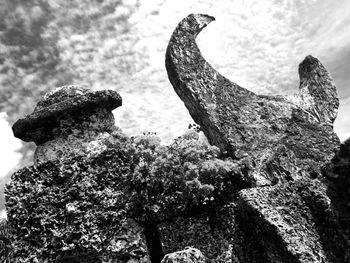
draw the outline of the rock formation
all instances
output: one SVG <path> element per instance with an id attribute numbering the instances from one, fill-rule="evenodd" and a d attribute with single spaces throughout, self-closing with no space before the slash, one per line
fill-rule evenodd
<path id="1" fill-rule="evenodd" d="M 219 73 L 203 58 L 197 45 L 195 39 L 202 29 L 215 19 L 211 16 L 198 14 L 193 14 L 182 20 L 176 28 L 169 42 L 166 54 L 166 66 L 169 78 L 176 92 L 184 102 L 194 120 L 200 125 L 210 142 L 237 159 L 249 159 L 252 163 L 252 168 L 249 174 L 253 186 L 270 185 L 309 176 L 309 174 L 320 175 L 320 166 L 331 159 L 335 149 L 339 144 L 339 140 L 333 131 L 333 125 L 339 104 L 336 89 L 330 76 L 326 70 L 318 60 L 310 55 L 299 65 L 300 89 L 298 95 L 291 97 L 258 95 L 230 81 Z"/>
<path id="2" fill-rule="evenodd" d="M 282 262 L 350 262 L 350 191 L 350 140 L 341 145 L 333 131 L 338 105 L 336 89 L 328 72 L 316 58 L 309 56 L 299 65 L 300 85 L 299 94 L 290 97 L 257 95 L 228 80 L 213 69 L 203 58 L 195 42 L 195 37 L 214 17 L 199 14 L 189 16 L 181 21 L 171 37 L 166 55 L 166 65 L 170 81 L 192 116 L 213 145 L 200 142 L 196 132 L 188 132 L 167 146 L 161 145 L 155 137 L 144 135 L 129 138 L 114 126 L 112 110 L 121 105 L 121 97 L 114 91 L 91 91 L 85 87 L 69 86 L 58 88 L 46 95 L 38 104 L 33 113 L 13 125 L 14 135 L 26 141 L 34 141 L 37 145 L 35 164 L 15 172 L 6 188 L 6 204 L 8 215 L 9 234 L 6 238 L 6 254 L 11 262 L 110 262 L 194 263 L 209 262 L 253 263 Z"/>
<path id="3" fill-rule="evenodd" d="M 119 94 L 113 91 L 106 90 L 91 92 L 88 88 L 80 86 L 65 86 L 56 89 L 46 94 L 42 100 L 37 105 L 32 113 L 24 118 L 17 121 L 13 126 L 13 131 L 15 136 L 25 141 L 34 141 L 38 146 L 36 150 L 34 160 L 36 164 L 50 160 L 62 158 L 67 158 L 67 155 L 84 155 L 90 153 L 99 148 L 104 147 L 101 143 L 102 139 L 108 137 L 114 126 L 114 119 L 112 110 L 122 105 L 122 100 Z"/>
<path id="4" fill-rule="evenodd" d="M 245 173 L 251 188 L 240 191 L 235 214 L 236 235 L 232 245 L 236 262 L 344 262 L 349 249 L 338 221 L 338 216 L 329 197 L 326 184 L 322 183 L 322 167 L 331 161 L 339 145 L 339 140 L 333 131 L 333 123 L 336 117 L 339 104 L 335 86 L 328 72 L 316 58 L 308 55 L 299 66 L 300 85 L 298 94 L 289 97 L 258 95 L 230 81 L 215 70 L 202 56 L 195 40 L 200 31 L 215 19 L 211 16 L 199 14 L 191 14 L 180 22 L 170 39 L 166 54 L 166 64 L 169 80 L 189 111 L 194 120 L 199 124 L 211 143 L 218 146 L 221 150 L 238 162 L 248 164 Z"/>
<path id="5" fill-rule="evenodd" d="M 55 89 L 46 95 L 38 104 L 33 113 L 16 122 L 13 127 L 14 135 L 26 141 L 34 141 L 37 145 L 35 156 L 35 166 L 27 167 L 13 174 L 12 180 L 6 189 L 6 204 L 9 221 L 16 237 L 13 243 L 13 261 L 18 262 L 116 262 L 137 260 L 137 262 L 148 262 L 148 254 L 142 227 L 124 213 L 125 200 L 119 198 L 121 185 L 117 178 L 123 171 L 130 169 L 128 162 L 114 155 L 102 154 L 111 149 L 111 144 L 118 132 L 114 124 L 113 109 L 120 106 L 122 100 L 117 92 L 107 90 L 94 92 L 83 86 L 66 86 Z M 113 173 L 107 172 L 112 165 Z"/>

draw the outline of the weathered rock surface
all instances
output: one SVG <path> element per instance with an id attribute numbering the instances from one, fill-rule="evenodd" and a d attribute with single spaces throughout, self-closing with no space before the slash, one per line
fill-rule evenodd
<path id="1" fill-rule="evenodd" d="M 13 262 L 128 262 L 217 262 L 235 263 L 300 262 L 350 262 L 349 206 L 350 202 L 350 141 L 345 142 L 338 151 L 339 143 L 332 126 L 338 105 L 335 87 L 328 73 L 318 60 L 309 56 L 299 65 L 300 93 L 292 97 L 257 95 L 231 82 L 219 74 L 202 58 L 194 38 L 213 18 L 206 15 L 190 15 L 179 24 L 170 40 L 166 57 L 166 64 L 170 80 L 192 115 L 215 146 L 200 142 L 196 132 L 189 132 L 166 147 L 160 144 L 157 138 L 147 135 L 128 138 L 115 128 L 111 110 L 122 103 L 118 93 L 107 91 L 93 93 L 79 86 L 63 87 L 47 95 L 38 105 L 34 112 L 14 125 L 14 133 L 25 140 L 33 140 L 37 143 L 36 164 L 16 172 L 6 190 L 8 222 L 14 235 L 6 236 L 6 248 L 10 248 Z"/>
<path id="2" fill-rule="evenodd" d="M 17 121 L 13 126 L 13 131 L 15 136 L 25 141 L 34 141 L 38 146 L 35 153 L 34 159 L 34 163 L 37 164 L 51 160 L 66 158 L 71 156 L 84 155 L 90 156 L 106 150 L 107 146 L 102 143 L 103 140 L 109 137 L 111 132 L 115 129 L 112 111 L 115 108 L 120 106 L 122 102 L 120 95 L 116 91 L 107 90 L 92 92 L 88 88 L 81 86 L 64 86 L 55 89 L 51 92 L 45 95 L 35 108 L 33 113 Z"/>
<path id="3" fill-rule="evenodd" d="M 333 131 L 333 123 L 336 117 L 339 104 L 335 85 L 328 72 L 316 58 L 308 55 L 299 66 L 300 85 L 298 94 L 294 96 L 270 96 L 258 95 L 243 88 L 222 76 L 205 61 L 195 41 L 196 37 L 205 26 L 215 19 L 209 15 L 192 14 L 180 22 L 170 39 L 166 54 L 166 64 L 169 80 L 189 111 L 194 120 L 199 124 L 211 143 L 217 146 L 237 162 L 246 165 L 243 171 L 251 187 L 240 191 L 240 199 L 231 201 L 237 205 L 234 215 L 228 225 L 236 225 L 230 237 L 232 256 L 227 262 L 347 262 L 349 250 L 348 231 L 343 228 L 349 221 L 349 215 L 345 207 L 348 203 L 347 190 L 341 189 L 340 182 L 344 182 L 344 176 L 340 176 L 333 172 L 343 161 L 328 168 L 327 172 L 337 178 L 343 178 L 331 183 L 323 178 L 322 168 L 332 160 L 339 146 L 339 140 Z M 187 238 L 185 242 L 191 242 L 191 238 Z M 199 223 L 193 222 L 192 227 Z M 208 252 L 200 248 L 203 253 Z"/>
<path id="4" fill-rule="evenodd" d="M 62 122 L 68 122 L 72 119 L 88 115 L 97 109 L 105 109 L 109 112 L 122 105 L 122 100 L 120 96 L 117 92 L 110 90 L 104 90 L 93 92 L 87 88 L 82 86 L 64 86 L 55 89 L 51 92 L 45 95 L 43 99 L 39 101 L 33 112 L 25 117 L 17 121 L 12 127 L 15 137 L 19 138 L 25 141 L 33 141 L 38 145 L 53 139 L 61 132 L 67 132 L 68 127 L 61 131 Z M 108 124 L 106 128 L 105 125 L 101 125 L 101 129 L 108 130 L 111 126 Z"/>
<path id="5" fill-rule="evenodd" d="M 347 247 L 343 236 L 340 230 L 337 216 L 330 199 L 327 194 L 327 187 L 318 180 L 299 180 L 292 182 L 280 185 L 247 189 L 241 191 L 238 204 L 240 213 L 240 229 L 243 229 L 244 234 L 244 243 L 241 247 L 245 256 L 241 257 L 241 262 L 345 262 L 345 256 Z"/>
<path id="6" fill-rule="evenodd" d="M 159 141 L 146 136 L 142 137 L 128 138 L 112 127 L 111 119 L 102 114 L 103 109 L 101 105 L 98 110 L 86 112 L 83 116 L 74 116 L 60 119 L 53 139 L 38 146 L 36 165 L 22 169 L 14 174 L 5 191 L 9 223 L 15 233 L 12 242 L 14 260 L 18 262 L 56 262 L 68 262 L 82 257 L 97 262 L 149 262 L 160 262 L 164 255 L 163 251 L 170 252 L 182 249 L 187 246 L 170 246 L 171 241 L 177 242 L 177 239 L 168 239 L 164 233 L 169 230 L 174 231 L 179 225 L 178 217 L 183 217 L 185 221 L 192 222 L 191 217 L 201 211 L 203 219 L 212 213 L 211 220 L 198 221 L 198 226 L 193 233 L 202 238 L 201 247 L 211 259 L 225 259 L 226 251 L 230 250 L 229 237 L 224 224 L 214 223 L 215 227 L 210 226 L 214 221 L 217 209 L 221 210 L 221 204 L 227 204 L 237 194 L 239 190 L 248 186 L 241 171 L 241 164 L 233 162 L 231 158 L 221 160 L 219 148 L 199 141 L 198 132 L 189 132 L 167 147 L 159 145 Z M 95 151 L 85 146 L 97 141 L 102 147 Z M 76 87 L 67 87 L 65 92 L 75 92 Z M 210 244 L 205 243 L 211 231 Z M 101 130 L 108 135 L 99 137 Z M 164 230 L 158 231 L 163 222 Z M 207 233 L 201 233 L 202 229 L 207 229 Z M 185 226 L 180 232 L 187 231 Z M 222 218 L 231 217 L 225 214 Z"/>
<path id="7" fill-rule="evenodd" d="M 331 159 L 335 149 L 339 144 L 339 140 L 333 131 L 332 125 L 337 113 L 338 101 L 336 89 L 330 76 L 326 70 L 316 58 L 309 56 L 299 65 L 300 85 L 300 93 L 292 97 L 258 95 L 232 82 L 221 75 L 203 58 L 195 41 L 196 37 L 205 26 L 215 19 L 211 16 L 199 14 L 193 14 L 182 20 L 176 28 L 170 40 L 166 54 L 166 66 L 169 79 L 178 95 L 184 102 L 194 120 L 199 124 L 211 143 L 218 146 L 229 155 L 237 159 L 246 158 L 252 161 L 250 174 L 252 185 L 272 185 L 278 182 L 284 182 L 305 177 L 311 174 L 315 176 L 320 175 L 320 166 Z"/>
<path id="8" fill-rule="evenodd" d="M 131 218 L 126 212 L 127 200 L 121 197 L 126 186 L 121 178 L 131 171 L 131 164 L 123 150 L 115 151 L 120 145 L 121 141 L 117 139 L 119 133 L 114 124 L 113 109 L 121 105 L 121 97 L 114 91 L 91 91 L 85 87 L 77 86 L 65 86 L 56 89 L 46 95 L 38 104 L 33 113 L 15 123 L 13 127 L 14 134 L 24 140 L 34 140 L 38 145 L 35 154 L 35 166 L 27 167 L 13 174 L 10 182 L 5 189 L 7 211 L 10 225 L 14 232 L 13 249 L 12 253 L 14 262 L 149 262 L 149 258 L 143 226 Z"/>
<path id="9" fill-rule="evenodd" d="M 206 262 L 205 258 L 201 252 L 200 250 L 194 248 L 188 247 L 181 251 L 175 252 L 165 255 L 163 261 L 162 259 L 161 263 L 204 263 Z"/>
<path id="10" fill-rule="evenodd" d="M 61 160 L 49 161 L 39 165 L 27 167 L 13 174 L 11 182 L 6 187 L 6 205 L 8 216 L 8 220 L 15 234 L 15 238 L 12 243 L 14 262 L 145 262 L 149 262 L 148 251 L 143 227 L 128 215 L 127 207 L 130 206 L 130 195 L 126 195 L 127 182 L 123 179 L 130 171 L 131 165 L 123 150 L 106 151 L 97 157 L 89 158 L 79 156 Z"/>
<path id="11" fill-rule="evenodd" d="M 234 239 L 237 229 L 236 225 L 237 223 L 235 218 L 236 208 L 235 204 L 231 203 L 223 206 L 213 208 L 209 211 L 197 211 L 190 215 L 178 217 L 175 217 L 171 220 L 159 224 L 159 231 L 164 253 L 169 253 L 180 250 L 184 247 L 189 246 L 195 247 L 201 251 L 205 256 L 208 262 L 227 263 L 234 262 L 234 243 L 236 242 Z"/>
<path id="12" fill-rule="evenodd" d="M 325 182 L 328 187 L 327 192 L 338 215 L 339 219 L 339 223 L 346 240 L 347 248 L 347 252 L 345 256 L 345 262 L 350 262 L 350 195 L 350 138 L 344 142 L 330 164 L 327 165 L 324 170 Z"/>

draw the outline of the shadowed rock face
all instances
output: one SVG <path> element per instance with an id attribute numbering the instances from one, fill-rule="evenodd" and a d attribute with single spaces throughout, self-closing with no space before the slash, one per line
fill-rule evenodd
<path id="1" fill-rule="evenodd" d="M 169 79 L 176 92 L 185 104 L 194 120 L 200 125 L 210 142 L 232 157 L 245 160 L 251 163 L 251 169 L 249 173 L 252 185 L 268 185 L 306 177 L 311 173 L 315 176 L 320 175 L 320 166 L 332 158 L 334 150 L 339 144 L 339 140 L 333 131 L 333 122 L 336 117 L 339 104 L 336 89 L 330 76 L 326 70 L 318 60 L 310 55 L 299 65 L 300 89 L 298 94 L 290 97 L 258 95 L 230 81 L 219 73 L 203 58 L 195 41 L 196 36 L 205 26 L 215 19 L 211 16 L 199 14 L 191 14 L 180 22 L 176 28 L 170 40 L 166 54 L 166 66 Z"/>

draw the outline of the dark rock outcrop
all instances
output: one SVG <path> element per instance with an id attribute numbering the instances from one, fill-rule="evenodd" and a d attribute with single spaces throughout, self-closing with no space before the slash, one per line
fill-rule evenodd
<path id="1" fill-rule="evenodd" d="M 122 99 L 118 93 L 111 90 L 91 91 L 87 88 L 82 86 L 64 86 L 56 89 L 51 92 L 46 94 L 43 99 L 39 101 L 33 112 L 25 117 L 17 121 L 12 127 L 15 137 L 22 139 L 24 141 L 33 141 L 38 145 L 39 145 L 53 139 L 56 135 L 54 134 L 59 127 L 60 123 L 72 116 L 76 117 L 89 115 L 97 109 L 102 108 L 110 112 L 114 109 L 122 105 Z"/>
<path id="2" fill-rule="evenodd" d="M 333 159 L 331 163 L 327 164 L 324 169 L 325 182 L 327 186 L 327 192 L 337 213 L 339 220 L 340 227 L 344 236 L 346 240 L 347 248 L 347 252 L 345 256 L 345 263 L 350 261 L 350 195 L 350 139 L 347 139 L 341 146 L 339 150 Z"/>
<path id="3" fill-rule="evenodd" d="M 252 185 L 271 185 L 308 176 L 307 174 L 320 175 L 320 167 L 332 158 L 335 149 L 339 144 L 339 140 L 333 131 L 332 125 L 337 113 L 338 101 L 336 89 L 330 76 L 326 70 L 318 60 L 310 55 L 299 65 L 300 89 L 298 94 L 292 97 L 258 95 L 230 81 L 219 73 L 203 58 L 195 41 L 196 35 L 214 19 L 211 15 L 193 14 L 182 20 L 176 28 L 170 40 L 166 54 L 166 66 L 169 78 L 176 92 L 184 102 L 194 120 L 200 125 L 210 142 L 236 159 L 249 158 L 252 162 L 250 174 Z"/>

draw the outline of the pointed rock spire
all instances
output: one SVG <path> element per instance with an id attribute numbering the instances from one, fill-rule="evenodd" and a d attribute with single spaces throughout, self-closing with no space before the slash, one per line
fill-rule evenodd
<path id="1" fill-rule="evenodd" d="M 339 105 L 339 100 L 337 96 L 337 91 L 332 79 L 330 75 L 325 68 L 318 59 L 310 55 L 301 62 L 299 66 L 300 88 L 300 97 L 304 102 L 307 101 L 304 105 L 305 105 L 307 109 L 315 115 L 320 123 L 325 123 L 332 124 L 336 118 Z"/>

